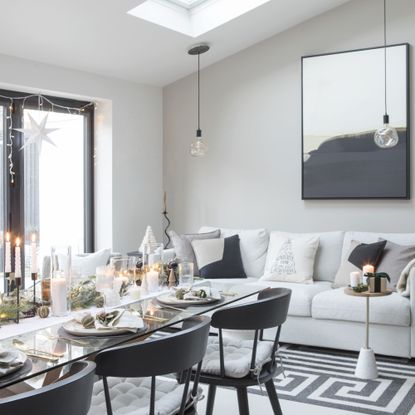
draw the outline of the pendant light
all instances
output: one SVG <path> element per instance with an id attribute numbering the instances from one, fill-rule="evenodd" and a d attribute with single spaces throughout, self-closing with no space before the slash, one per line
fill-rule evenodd
<path id="1" fill-rule="evenodd" d="M 191 156 L 196 157 L 202 157 L 206 154 L 208 149 L 206 144 L 202 138 L 202 131 L 200 127 L 200 55 L 208 51 L 211 48 L 205 44 L 200 44 L 195 46 L 188 50 L 188 55 L 197 55 L 198 62 L 197 75 L 197 125 L 196 136 L 194 140 L 191 145 L 190 152 Z"/>
<path id="2" fill-rule="evenodd" d="M 399 138 L 397 130 L 389 125 L 389 117 L 387 109 L 387 48 L 386 25 L 387 20 L 386 17 L 386 0 L 384 0 L 384 41 L 384 102 L 385 112 L 383 118 L 383 126 L 376 130 L 374 137 L 374 141 L 378 147 L 386 149 L 394 147 L 398 144 Z"/>

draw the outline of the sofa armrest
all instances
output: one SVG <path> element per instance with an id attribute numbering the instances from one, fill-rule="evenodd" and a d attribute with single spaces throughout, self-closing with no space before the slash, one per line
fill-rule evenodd
<path id="1" fill-rule="evenodd" d="M 410 300 L 411 314 L 411 356 L 415 358 L 415 279 L 414 281 L 415 275 L 415 267 L 413 267 L 410 272 L 408 276 L 409 289 L 410 295 L 409 302 Z"/>

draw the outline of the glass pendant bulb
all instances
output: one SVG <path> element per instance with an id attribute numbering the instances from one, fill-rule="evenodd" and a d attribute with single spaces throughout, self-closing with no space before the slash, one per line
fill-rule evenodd
<path id="1" fill-rule="evenodd" d="M 399 137 L 396 129 L 389 125 L 389 117 L 386 113 L 383 118 L 384 125 L 376 130 L 374 137 L 375 142 L 378 147 L 386 149 L 391 148 L 397 145 L 399 141 Z"/>
<path id="2" fill-rule="evenodd" d="M 191 144 L 190 152 L 191 156 L 196 157 L 203 157 L 207 152 L 208 148 L 206 144 L 202 139 L 201 133 L 201 129 L 197 130 L 196 138 L 194 140 Z"/>

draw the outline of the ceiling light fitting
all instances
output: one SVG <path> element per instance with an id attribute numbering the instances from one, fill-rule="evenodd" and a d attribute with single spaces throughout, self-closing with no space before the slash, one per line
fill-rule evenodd
<path id="1" fill-rule="evenodd" d="M 203 157 L 207 152 L 207 146 L 205 142 L 202 138 L 202 131 L 200 125 L 200 62 L 200 55 L 207 52 L 211 48 L 206 44 L 200 44 L 194 46 L 188 50 L 188 54 L 193 56 L 197 56 L 198 61 L 197 72 L 197 124 L 196 137 L 193 141 L 191 145 L 190 152 L 191 156 L 196 157 Z"/>

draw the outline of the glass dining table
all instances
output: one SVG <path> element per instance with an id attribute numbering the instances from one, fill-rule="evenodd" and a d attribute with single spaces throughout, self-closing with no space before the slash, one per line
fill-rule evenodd
<path id="1" fill-rule="evenodd" d="M 222 298 L 216 302 L 202 305 L 191 305 L 183 308 L 164 304 L 157 300 L 158 296 L 143 298 L 122 307 L 127 308 L 139 314 L 145 323 L 143 329 L 136 333 L 132 333 L 106 336 L 76 336 L 65 331 L 62 322 L 45 327 L 36 328 L 36 320 L 40 321 L 39 317 L 34 317 L 32 325 L 25 321 L 28 331 L 7 337 L 7 332 L 10 326 L 1 326 L 0 350 L 18 349 L 29 356 L 25 364 L 19 371 L 0 377 L 0 398 L 45 386 L 54 382 L 68 371 L 71 363 L 85 359 L 93 359 L 96 354 L 105 349 L 130 343 L 144 341 L 149 337 L 160 332 L 177 330 L 181 323 L 190 318 L 210 312 L 240 300 L 247 299 L 261 291 L 258 286 L 236 285 L 228 289 L 219 291 Z"/>

